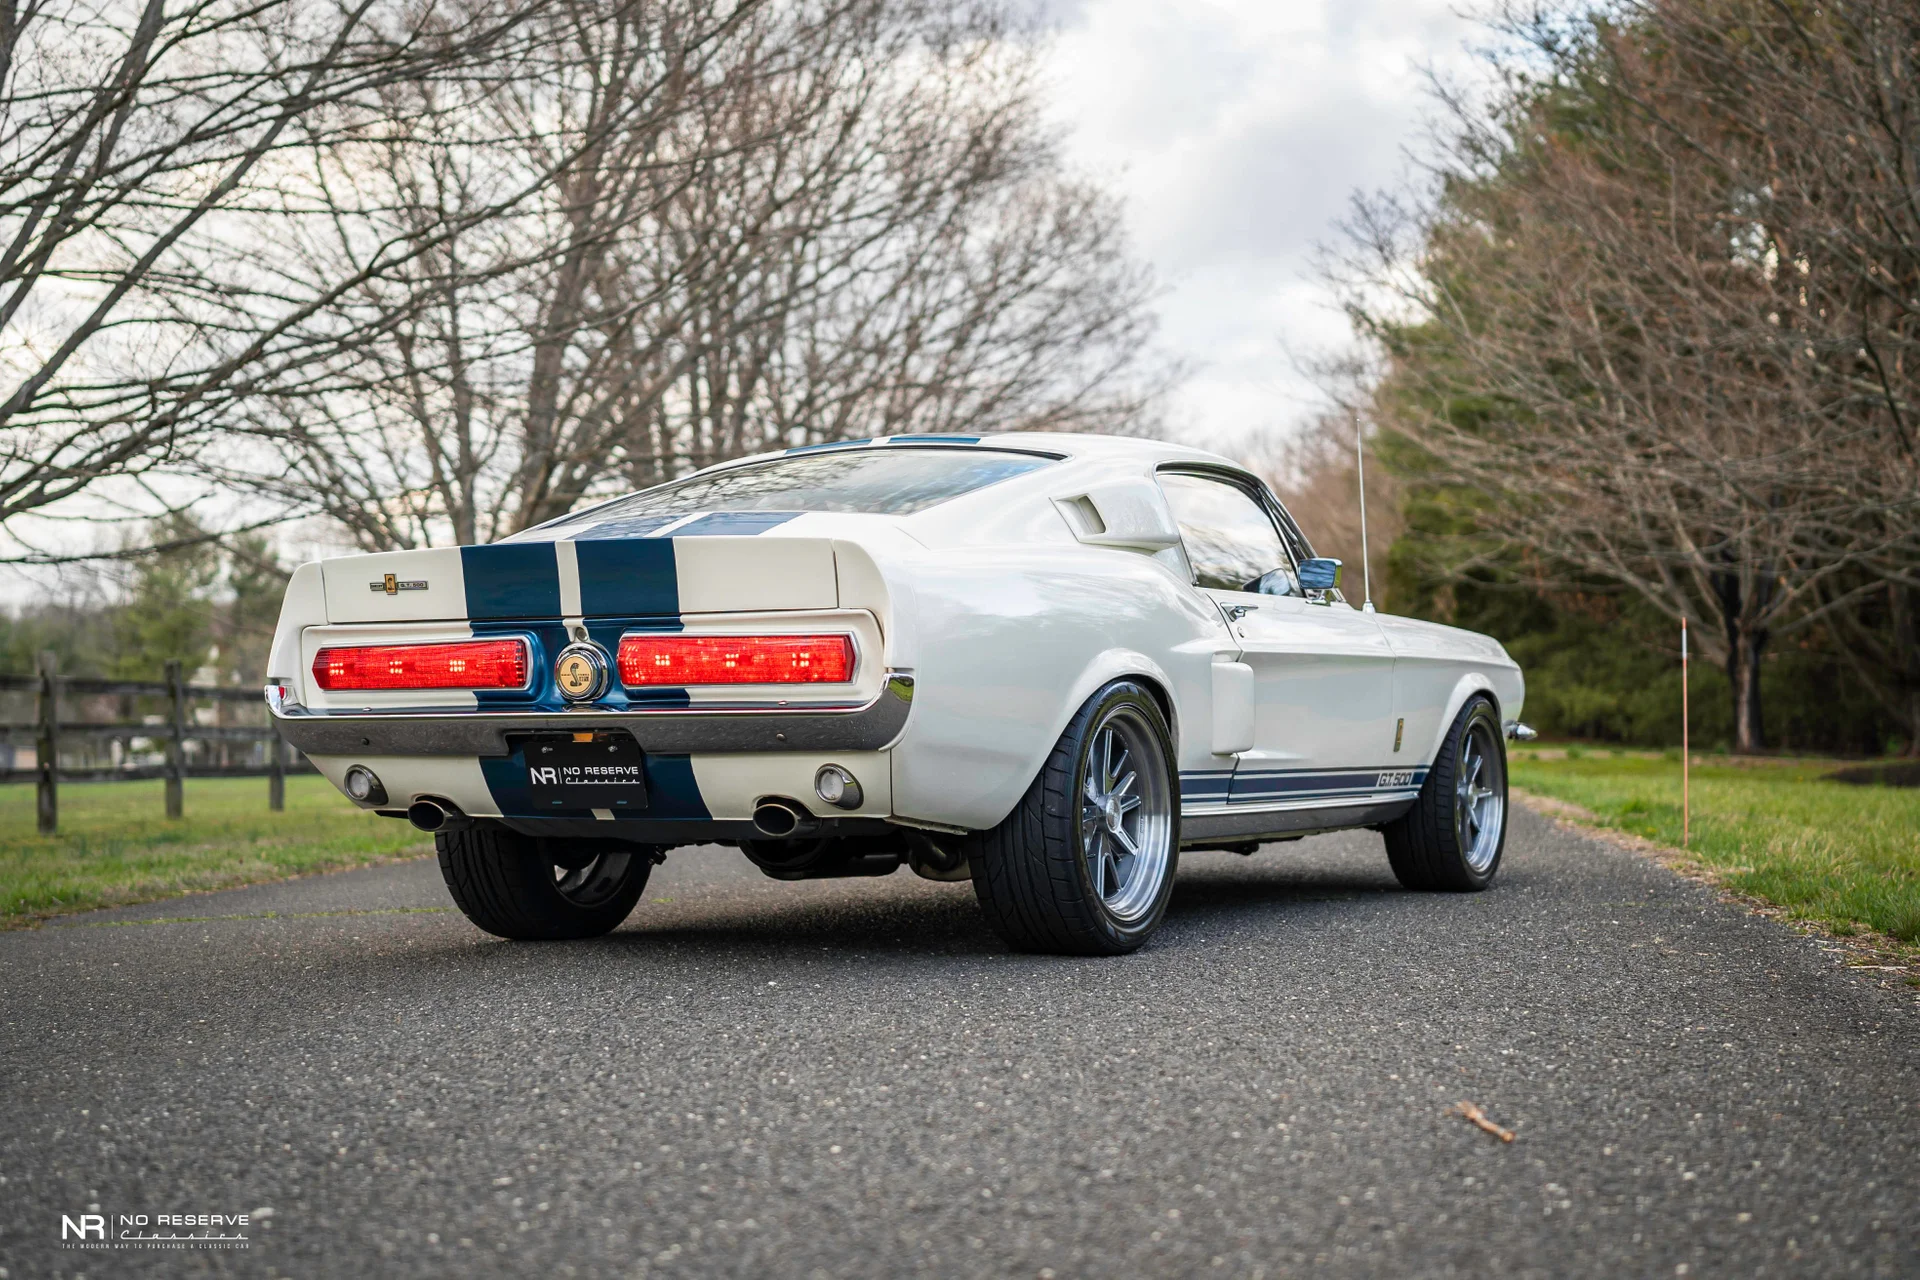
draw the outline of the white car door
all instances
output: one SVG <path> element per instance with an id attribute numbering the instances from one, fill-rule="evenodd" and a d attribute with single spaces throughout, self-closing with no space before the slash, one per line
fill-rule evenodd
<path id="1" fill-rule="evenodd" d="M 1226 801 L 1235 808 L 1316 808 L 1363 801 L 1379 792 L 1382 772 L 1394 768 L 1393 653 L 1375 617 L 1337 600 L 1309 600 L 1297 584 L 1295 558 L 1258 481 L 1228 471 L 1164 470 L 1159 477 L 1180 530 L 1195 584 L 1221 606 L 1243 651 L 1240 660 L 1254 669 L 1256 697 L 1254 747 L 1237 760 Z"/>

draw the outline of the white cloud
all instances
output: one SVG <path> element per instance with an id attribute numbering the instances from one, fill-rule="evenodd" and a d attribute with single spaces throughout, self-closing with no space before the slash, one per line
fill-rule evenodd
<path id="1" fill-rule="evenodd" d="M 1405 171 L 1404 150 L 1417 140 L 1426 104 L 1422 68 L 1460 69 L 1474 28 L 1444 0 L 1082 0 L 1053 8 L 1062 26 L 1047 58 L 1053 110 L 1067 131 L 1069 157 L 1123 194 L 1136 249 L 1153 264 L 1168 292 L 1160 307 L 1165 345 L 1197 369 L 1172 406 L 1174 427 L 1189 438 L 1223 447 L 1253 431 L 1287 427 L 1308 412 L 1314 391 L 1293 368 L 1288 352 L 1328 351 L 1347 341 L 1346 325 L 1310 272 L 1314 245 L 1329 239 L 1353 192 L 1389 185 Z"/>

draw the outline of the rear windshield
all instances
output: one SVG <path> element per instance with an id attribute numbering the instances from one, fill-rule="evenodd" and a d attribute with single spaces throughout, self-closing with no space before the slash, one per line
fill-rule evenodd
<path id="1" fill-rule="evenodd" d="M 655 522 L 701 513 L 748 512 L 842 512 L 899 515 L 921 511 L 950 499 L 1051 464 L 1050 458 L 969 448 L 908 446 L 892 448 L 845 448 L 787 455 L 658 486 L 540 527 L 534 536 L 567 537 L 565 530 L 591 524 Z"/>

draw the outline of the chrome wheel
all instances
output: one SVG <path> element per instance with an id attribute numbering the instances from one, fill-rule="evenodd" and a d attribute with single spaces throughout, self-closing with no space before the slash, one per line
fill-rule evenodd
<path id="1" fill-rule="evenodd" d="M 1108 912 L 1121 922 L 1139 919 L 1152 910 L 1169 869 L 1172 841 L 1172 794 L 1166 763 L 1161 757 L 1154 731 L 1137 709 L 1124 705 L 1113 708 L 1087 738 L 1079 833 L 1090 884 Z"/>
<path id="2" fill-rule="evenodd" d="M 572 859 L 577 865 L 553 864 L 552 869 L 556 892 L 568 902 L 578 907 L 596 907 L 615 898 L 625 883 L 633 854 L 618 852 L 597 854 L 585 860 Z"/>
<path id="3" fill-rule="evenodd" d="M 1468 866 L 1476 873 L 1485 872 L 1500 851 L 1506 795 L 1503 758 L 1494 731 L 1483 717 L 1470 722 L 1462 740 L 1455 791 L 1454 820 L 1458 846 Z"/>

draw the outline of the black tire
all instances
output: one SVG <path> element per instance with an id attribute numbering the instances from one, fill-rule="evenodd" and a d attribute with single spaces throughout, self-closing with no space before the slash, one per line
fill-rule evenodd
<path id="1" fill-rule="evenodd" d="M 1162 922 L 1177 867 L 1179 840 L 1178 780 L 1170 730 L 1155 698 L 1138 683 L 1120 680 L 1101 689 L 1077 712 L 1020 802 L 996 828 L 969 836 L 965 843 L 977 899 L 993 929 L 1016 950 L 1067 955 L 1113 956 L 1139 949 Z M 1105 762 L 1090 759 L 1096 744 L 1119 741 L 1129 761 L 1136 748 L 1145 758 L 1135 763 L 1139 804 L 1090 828 L 1088 777 L 1107 778 Z M 1124 855 L 1107 821 L 1125 824 L 1127 813 L 1140 814 L 1130 836 L 1142 853 Z M 1121 802 L 1127 789 L 1105 784 Z"/>
<path id="2" fill-rule="evenodd" d="M 441 872 L 456 903 L 471 922 L 488 933 L 513 940 L 562 940 L 600 936 L 617 927 L 630 913 L 644 889 L 655 861 L 653 849 L 608 841 L 537 840 L 503 828 L 475 827 L 435 835 Z"/>
<path id="3" fill-rule="evenodd" d="M 1411 811 L 1382 828 L 1391 867 L 1400 884 L 1409 890 L 1463 892 L 1484 891 L 1493 881 L 1503 856 L 1508 804 L 1504 734 L 1492 701 L 1483 695 L 1474 695 L 1456 716 Z M 1482 786 L 1497 803 L 1490 811 L 1462 790 L 1471 781 L 1476 795 Z M 1478 782 L 1472 778 L 1474 759 L 1481 761 Z M 1474 817 L 1487 818 L 1481 825 L 1466 825 Z M 1480 833 L 1494 827 L 1483 841 Z"/>

